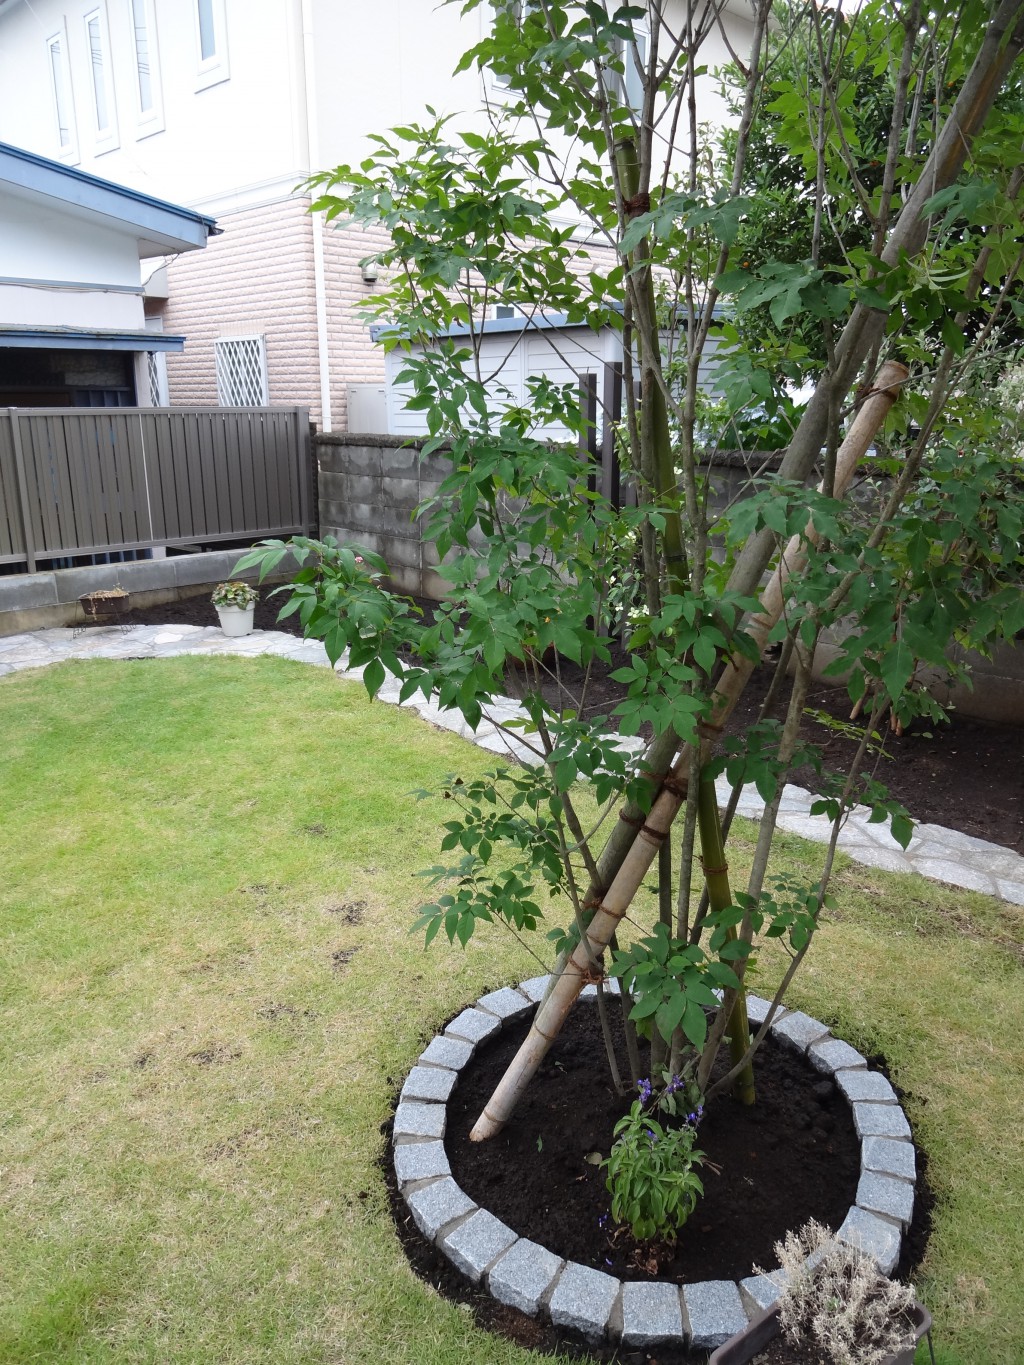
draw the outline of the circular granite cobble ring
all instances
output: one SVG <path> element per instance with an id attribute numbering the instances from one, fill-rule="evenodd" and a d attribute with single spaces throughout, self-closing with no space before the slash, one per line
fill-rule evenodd
<path id="1" fill-rule="evenodd" d="M 680 1286 L 666 1282 L 627 1281 L 561 1258 L 533 1241 L 521 1237 L 463 1192 L 453 1179 L 444 1146 L 446 1106 L 462 1068 L 469 1063 L 478 1045 L 535 1008 L 543 996 L 549 979 L 543 975 L 484 995 L 431 1040 L 404 1083 L 394 1119 L 394 1166 L 400 1192 L 423 1236 L 436 1245 L 473 1285 L 485 1285 L 493 1297 L 532 1316 L 544 1315 L 554 1326 L 576 1330 L 593 1343 L 618 1340 L 629 1349 L 668 1345 L 715 1350 L 777 1299 L 778 1288 L 768 1276 L 753 1276 L 740 1281 L 704 1281 Z M 835 1236 L 871 1255 L 884 1275 L 891 1274 L 899 1260 L 902 1236 L 913 1215 L 916 1161 L 909 1123 L 887 1078 L 867 1068 L 866 1058 L 805 1013 L 779 1009 L 770 1029 L 776 1039 L 805 1057 L 814 1069 L 831 1077 L 849 1102 L 861 1149 L 861 1168 L 856 1200 Z M 748 995 L 748 1016 L 758 1026 L 768 1016 L 769 1001 Z M 581 993 L 584 1000 L 597 994 L 592 984 Z M 606 988 L 616 992 L 618 982 L 608 981 Z"/>

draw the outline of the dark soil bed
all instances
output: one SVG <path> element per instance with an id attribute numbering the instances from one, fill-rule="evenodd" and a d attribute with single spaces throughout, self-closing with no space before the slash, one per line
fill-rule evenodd
<path id="1" fill-rule="evenodd" d="M 527 1030 L 526 1022 L 506 1028 L 493 1043 L 481 1047 L 461 1077 L 449 1103 L 446 1147 L 455 1180 L 469 1195 L 521 1235 L 536 1240 L 560 1256 L 633 1280 L 655 1279 L 680 1283 L 711 1279 L 739 1279 L 776 1264 L 772 1244 L 810 1217 L 837 1228 L 855 1199 L 860 1152 L 847 1106 L 835 1087 L 786 1047 L 765 1046 L 758 1057 L 758 1104 L 750 1110 L 725 1097 L 717 1100 L 701 1123 L 699 1145 L 719 1171 L 704 1167 L 705 1195 L 674 1245 L 644 1246 L 611 1225 L 603 1172 L 585 1159 L 594 1152 L 608 1155 L 614 1125 L 630 1101 L 616 1095 L 608 1079 L 595 1009 L 580 1004 L 551 1049 L 508 1126 L 490 1143 L 469 1143 L 468 1132 Z M 471 1304 L 481 1325 L 541 1351 L 567 1347 L 557 1333 L 474 1290 L 418 1232 L 396 1189 L 391 1161 L 382 1163 L 401 1239 L 414 1269 L 445 1294 Z M 906 1278 L 923 1254 L 930 1222 L 931 1197 L 926 1187 L 922 1153 L 915 1217 L 897 1273 Z M 581 1355 L 602 1360 L 656 1361 L 661 1365 L 707 1359 L 705 1354 L 659 1348 L 654 1354 L 587 1350 L 578 1344 Z"/>
<path id="2" fill-rule="evenodd" d="M 773 1266 L 773 1242 L 811 1217 L 836 1229 L 854 1201 L 859 1173 L 859 1146 L 848 1105 L 831 1080 L 821 1077 L 791 1050 L 768 1045 L 760 1050 L 757 1072 L 758 1104 L 748 1108 L 723 1095 L 714 1101 L 700 1125 L 698 1145 L 710 1162 L 701 1172 L 705 1193 L 675 1245 L 637 1244 L 627 1230 L 612 1225 L 604 1171 L 586 1160 L 590 1154 L 609 1155 L 614 1125 L 629 1104 L 613 1089 L 606 1070 L 596 1009 L 581 1004 L 574 1010 L 502 1134 L 485 1144 L 469 1143 L 468 1133 L 525 1035 L 525 1027 L 509 1030 L 474 1063 L 449 1102 L 447 1148 L 457 1184 L 516 1231 L 561 1256 L 624 1278 L 690 1282 L 706 1279 L 741 1279 L 751 1274 L 753 1265 Z M 560 1190 L 571 1192 L 568 1200 L 557 1197 Z"/>
<path id="3" fill-rule="evenodd" d="M 886 736 L 885 754 L 877 763 L 876 774 L 917 821 L 939 824 L 1024 853 L 1024 764 L 1020 763 L 1024 737 L 1020 728 L 975 721 L 955 713 L 947 725 L 914 724 L 903 736 Z M 128 619 L 140 624 L 184 624 L 215 626 L 218 618 L 206 594 L 132 613 Z M 770 666 L 756 671 L 729 723 L 729 732 L 739 732 L 756 718 L 772 677 Z M 855 753 L 856 741 L 808 720 L 807 739 L 824 747 L 826 766 L 841 770 Z M 586 711 L 609 711 L 623 692 L 608 676 L 607 668 L 590 672 L 585 700 Z M 843 689 L 821 685 L 813 690 L 807 705 L 845 722 L 849 717 L 849 701 Z M 278 623 L 279 599 L 264 595 L 256 606 L 255 628 L 301 634 L 296 615 Z M 583 677 L 571 664 L 560 670 L 566 687 L 578 693 Z M 815 790 L 817 781 L 811 770 L 799 769 L 788 780 Z M 514 694 L 518 678 L 512 673 L 508 689 Z"/>

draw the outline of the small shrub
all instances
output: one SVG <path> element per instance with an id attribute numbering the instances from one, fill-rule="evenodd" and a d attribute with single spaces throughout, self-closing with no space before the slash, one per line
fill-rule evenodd
<path id="1" fill-rule="evenodd" d="M 603 1163 L 607 1170 L 606 1185 L 612 1196 L 612 1217 L 619 1222 L 627 1222 L 638 1241 L 659 1238 L 673 1239 L 684 1225 L 704 1192 L 703 1185 L 694 1168 L 702 1162 L 704 1154 L 693 1147 L 697 1129 L 689 1122 L 677 1128 L 666 1128 L 647 1112 L 642 1100 L 635 1100 L 628 1114 L 614 1128 L 615 1140 L 609 1158 Z"/>
<path id="2" fill-rule="evenodd" d="M 875 1365 L 913 1343 L 914 1333 L 907 1320 L 915 1302 L 914 1289 L 884 1277 L 868 1254 L 835 1240 L 829 1230 L 811 1219 L 799 1232 L 789 1234 L 774 1248 L 782 1269 L 769 1276 L 780 1286 L 780 1327 L 791 1343 L 815 1344 L 823 1353 L 823 1361 L 835 1365 Z"/>
<path id="3" fill-rule="evenodd" d="M 218 607 L 235 607 L 244 610 L 255 604 L 259 595 L 256 589 L 244 581 L 238 580 L 230 580 L 216 586 L 211 597 L 212 603 Z"/>

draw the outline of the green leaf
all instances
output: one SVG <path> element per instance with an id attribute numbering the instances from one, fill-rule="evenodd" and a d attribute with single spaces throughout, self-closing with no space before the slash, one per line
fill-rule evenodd
<path id="1" fill-rule="evenodd" d="M 386 671 L 379 659 L 374 658 L 364 667 L 363 682 L 369 696 L 372 700 L 385 682 Z"/>

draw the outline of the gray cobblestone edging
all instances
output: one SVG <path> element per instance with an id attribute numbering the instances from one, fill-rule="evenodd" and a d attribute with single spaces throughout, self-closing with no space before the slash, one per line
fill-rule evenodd
<path id="1" fill-rule="evenodd" d="M 740 1282 L 709 1281 L 683 1285 L 622 1281 L 600 1271 L 565 1260 L 515 1232 L 473 1201 L 453 1180 L 443 1145 L 447 1102 L 461 1070 L 472 1060 L 477 1044 L 534 1008 L 544 993 L 545 976 L 483 995 L 428 1044 L 405 1081 L 395 1116 L 393 1139 L 394 1166 L 401 1192 L 420 1231 L 475 1285 L 484 1284 L 499 1302 L 579 1332 L 591 1342 L 621 1341 L 627 1349 L 665 1344 L 713 1350 L 776 1300 L 779 1291 L 768 1276 L 752 1276 Z M 887 1079 L 867 1069 L 866 1059 L 816 1020 L 800 1012 L 779 1010 L 771 1027 L 779 1042 L 805 1056 L 815 1071 L 831 1076 L 849 1103 L 861 1146 L 861 1173 L 856 1198 L 836 1236 L 873 1256 L 884 1274 L 891 1274 L 899 1259 L 903 1232 L 909 1227 L 914 1207 L 916 1164 L 909 1124 Z M 769 1002 L 749 996 L 750 1019 L 765 1019 Z"/>

